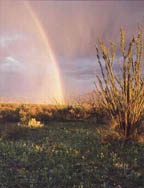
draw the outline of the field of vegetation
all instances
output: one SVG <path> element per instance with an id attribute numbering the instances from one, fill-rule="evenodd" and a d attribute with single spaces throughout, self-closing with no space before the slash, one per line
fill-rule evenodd
<path id="1" fill-rule="evenodd" d="M 118 186 L 122 188 L 136 188 L 134 187 L 143 188 L 144 186 L 144 181 L 143 177 L 144 169 L 144 144 L 139 144 L 135 142 L 129 142 L 123 148 L 121 141 L 112 136 L 105 139 L 101 138 L 100 130 L 104 128 L 105 124 L 97 124 L 90 122 L 49 122 L 44 126 L 37 128 L 20 127 L 15 124 L 11 124 L 1 125 L 0 156 L 0 187 L 6 188 L 8 187 L 12 188 L 31 187 L 35 188 L 38 187 L 67 187 L 85 187 L 89 188 L 93 187 L 104 188 L 117 188 Z"/>
<path id="2" fill-rule="evenodd" d="M 111 42 L 110 49 L 101 41 L 99 41 L 99 48 L 96 46 L 97 57 L 101 72 L 101 75 L 97 75 L 96 89 L 84 103 L 69 105 L 45 105 L 23 104 L 0 104 L 0 187 L 5 188 L 37 188 L 41 187 L 60 188 L 144 188 L 144 93 L 144 78 L 142 69 L 143 57 L 143 32 L 140 26 L 138 36 L 133 38 L 130 42 L 127 51 L 125 41 L 125 33 L 121 28 L 121 40 L 120 47 L 122 54 L 122 60 L 119 64 L 119 75 L 113 67 L 114 63 L 119 63 L 116 59 L 116 45 Z"/>
<path id="3" fill-rule="evenodd" d="M 80 187 L 89 188 L 93 187 L 104 188 L 140 188 L 144 187 L 144 178 L 143 180 L 144 167 L 143 163 L 144 159 L 144 144 L 143 140 L 139 143 L 136 139 L 124 144 L 122 137 L 109 126 L 115 124 L 111 121 L 110 121 L 105 111 L 100 109 L 88 106 L 67 106 L 35 105 L 27 104 L 23 105 L 17 104 L 1 104 L 0 109 L 0 187 L 6 188 L 37 187 L 53 187 L 57 188 L 66 187 Z"/>

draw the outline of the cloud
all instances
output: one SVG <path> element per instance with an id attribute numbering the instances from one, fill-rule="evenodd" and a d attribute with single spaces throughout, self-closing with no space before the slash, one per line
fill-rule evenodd
<path id="1" fill-rule="evenodd" d="M 42 1 L 35 2 L 35 1 L 31 3 L 38 17 L 39 17 L 43 27 L 52 45 L 54 50 L 58 55 L 72 58 L 77 57 L 82 57 L 86 56 L 88 57 L 95 56 L 95 44 L 98 38 L 100 38 L 107 42 L 110 40 L 114 41 L 118 43 L 120 39 L 120 27 L 124 27 L 128 38 L 136 32 L 138 23 L 144 23 L 144 16 L 143 12 L 144 6 L 144 2 L 140 1 L 136 2 L 122 1 L 84 1 L 80 2 L 74 1 L 69 2 L 65 1 L 56 1 L 52 2 L 46 1 Z"/>
<path id="2" fill-rule="evenodd" d="M 60 68 L 62 75 L 62 76 L 69 77 L 76 80 L 86 80 L 90 79 L 94 77 L 96 72 L 98 71 L 99 67 L 97 66 L 98 64 L 97 65 L 97 60 L 93 58 L 80 58 L 76 59 L 67 61 L 65 59 L 64 63 L 62 60 L 58 62 L 60 62 Z M 69 63 L 66 63 L 67 62 Z"/>
<path id="3" fill-rule="evenodd" d="M 16 32 L 3 32 L 5 33 L 0 33 L 0 47 L 5 47 L 10 44 L 16 41 L 21 40 L 26 40 L 26 36 L 24 34 Z"/>
<path id="4" fill-rule="evenodd" d="M 5 58 L 0 62 L 0 72 L 5 73 L 21 73 L 25 71 L 25 69 L 24 65 L 12 57 L 10 56 Z"/>

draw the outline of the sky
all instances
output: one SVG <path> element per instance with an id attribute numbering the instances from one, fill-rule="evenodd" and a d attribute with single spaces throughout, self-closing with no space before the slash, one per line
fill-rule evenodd
<path id="1" fill-rule="evenodd" d="M 100 71 L 97 62 L 95 49 L 98 39 L 102 39 L 106 43 L 112 41 L 119 45 L 120 37 L 120 27 L 123 27 L 126 32 L 127 40 L 137 33 L 137 26 L 139 22 L 142 26 L 144 23 L 144 1 L 70 1 L 37 1 L 30 0 L 30 5 L 36 16 L 50 44 L 53 53 L 56 59 L 57 67 L 59 71 L 62 89 L 65 96 L 76 96 L 90 91 L 94 89 L 95 73 Z M 50 61 L 45 48 L 46 48 L 44 40 L 40 40 L 40 30 L 35 25 L 31 16 L 24 5 L 26 1 L 8 0 L 1 0 L 0 3 L 0 96 L 7 97 L 15 97 L 36 98 L 44 96 L 43 94 L 56 97 L 54 93 L 56 83 L 54 82 L 56 73 L 52 64 L 46 62 Z"/>

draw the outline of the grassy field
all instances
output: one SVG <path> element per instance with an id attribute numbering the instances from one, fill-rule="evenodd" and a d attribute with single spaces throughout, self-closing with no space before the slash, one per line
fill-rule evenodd
<path id="1" fill-rule="evenodd" d="M 110 139 L 106 142 L 102 142 L 98 130 L 105 125 L 101 124 L 97 124 L 89 121 L 85 122 L 55 122 L 51 121 L 41 128 L 19 128 L 13 124 L 6 124 L 8 125 L 1 124 L 0 135 L 0 188 L 40 188 L 48 187 L 53 188 L 69 188 L 73 187 L 86 188 L 137 188 L 144 188 L 144 144 L 129 143 L 123 148 L 119 139 L 115 140 Z M 14 129 L 10 128 L 14 126 Z"/>

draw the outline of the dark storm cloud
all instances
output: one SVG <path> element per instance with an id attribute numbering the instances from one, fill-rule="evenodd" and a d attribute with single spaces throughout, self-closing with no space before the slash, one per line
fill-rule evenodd
<path id="1" fill-rule="evenodd" d="M 143 14 L 144 6 L 144 2 L 140 1 L 135 2 L 125 1 L 78 1 L 70 1 L 72 2 L 64 1 L 56 1 L 52 2 L 46 1 L 41 2 L 32 2 L 33 7 L 37 12 L 42 22 L 43 27 L 44 27 L 48 37 L 51 42 L 53 47 L 58 55 L 64 56 L 71 57 L 95 56 L 95 48 L 94 46 L 98 38 L 100 38 L 106 41 L 111 40 L 117 42 L 119 41 L 119 33 L 120 27 L 124 27 L 126 31 L 128 38 L 136 32 L 138 23 L 144 23 L 144 12 Z"/>
<path id="2" fill-rule="evenodd" d="M 66 63 L 65 64 L 66 60 L 62 60 L 58 62 L 60 63 L 60 68 L 62 75 L 65 75 L 66 77 L 70 77 L 77 80 L 86 80 L 91 78 L 94 77 L 99 68 L 98 64 L 95 58 L 78 58 L 80 59 L 70 60 Z"/>

